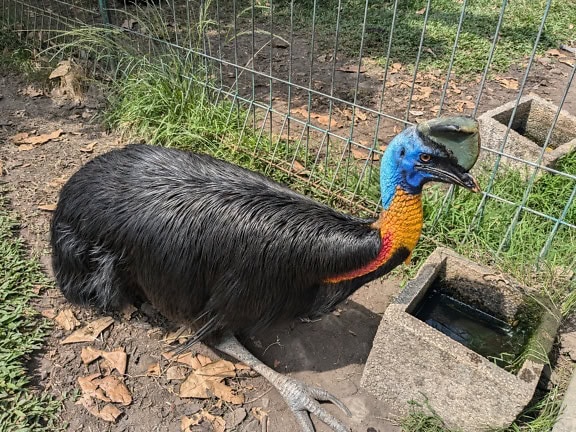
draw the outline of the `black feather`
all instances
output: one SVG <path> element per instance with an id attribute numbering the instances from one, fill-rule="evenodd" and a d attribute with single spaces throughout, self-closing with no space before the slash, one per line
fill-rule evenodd
<path id="1" fill-rule="evenodd" d="M 326 313 L 366 282 L 391 270 L 408 256 L 408 251 L 402 250 L 377 271 L 356 279 L 335 284 L 325 283 L 326 279 L 361 267 L 375 258 L 380 248 L 380 236 L 370 221 L 339 213 L 260 175 L 209 156 L 144 145 L 132 145 L 123 149 L 112 151 L 92 160 L 71 177 L 62 190 L 52 224 L 53 267 L 60 289 L 70 301 L 106 309 L 117 308 L 125 301 L 137 297 L 144 297 L 168 318 L 189 323 L 200 317 L 204 325 L 197 335 L 199 340 L 218 329 L 236 332 L 247 331 L 281 320 Z"/>

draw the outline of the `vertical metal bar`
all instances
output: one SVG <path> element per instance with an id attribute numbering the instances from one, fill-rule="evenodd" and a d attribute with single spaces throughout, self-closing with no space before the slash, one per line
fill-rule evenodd
<path id="1" fill-rule="evenodd" d="M 273 0 L 269 0 L 270 8 L 270 29 L 269 52 L 269 109 L 270 113 L 269 134 L 269 139 L 272 143 L 273 121 L 273 114 L 272 110 L 273 98 L 273 67 L 274 45 L 274 8 L 275 8 Z"/>
<path id="2" fill-rule="evenodd" d="M 420 60 L 423 48 L 424 41 L 426 33 L 427 24 L 430 10 L 431 0 L 428 0 L 427 3 L 421 35 L 419 46 L 414 69 L 413 79 L 410 91 L 409 98 L 405 115 L 404 120 L 408 121 L 411 105 L 415 87 Z"/>
<path id="3" fill-rule="evenodd" d="M 441 96 L 439 109 L 438 112 L 438 117 L 440 117 L 445 100 L 449 84 L 453 66 L 456 53 L 458 46 L 459 39 L 465 17 L 466 8 L 467 6 L 468 0 L 463 0 L 458 26 L 455 38 L 450 60 L 447 71 L 446 78 Z"/>
<path id="4" fill-rule="evenodd" d="M 316 22 L 317 6 L 317 0 L 313 0 L 312 25 L 311 33 L 310 62 L 309 74 L 308 93 L 307 109 L 308 115 L 307 114 L 306 133 L 306 157 L 304 163 L 306 167 L 308 164 L 308 153 L 310 137 L 310 130 L 309 126 L 311 121 L 311 115 L 310 115 L 312 100 L 312 95 L 311 91 L 313 83 L 313 75 L 315 43 Z"/>
<path id="5" fill-rule="evenodd" d="M 292 96 L 292 83 L 293 61 L 294 28 L 294 0 L 290 0 L 290 24 L 289 47 L 289 56 L 288 73 L 287 106 L 287 130 L 286 151 L 289 151 L 291 136 L 291 120 Z M 292 167 L 294 163 L 293 159 L 291 166 Z"/>
<path id="6" fill-rule="evenodd" d="M 102 21 L 104 25 L 108 25 L 110 24 L 110 20 L 109 11 L 107 7 L 107 0 L 98 0 L 98 3 L 100 12 L 102 19 Z"/>
<path id="7" fill-rule="evenodd" d="M 544 245 L 539 254 L 539 259 L 544 259 L 548 253 L 550 247 L 554 239 L 562 221 L 566 219 L 568 212 L 576 199 L 576 183 L 571 194 L 565 206 L 561 215 L 555 223 Z"/>
<path id="8" fill-rule="evenodd" d="M 475 105 L 472 116 L 475 117 L 477 114 L 480 104 L 481 99 L 491 65 L 498 40 L 499 39 L 500 31 L 502 25 L 505 12 L 508 4 L 508 0 L 503 0 L 502 3 L 498 20 L 493 37 L 493 41 L 489 52 L 487 61 L 484 70 L 478 92 Z"/>

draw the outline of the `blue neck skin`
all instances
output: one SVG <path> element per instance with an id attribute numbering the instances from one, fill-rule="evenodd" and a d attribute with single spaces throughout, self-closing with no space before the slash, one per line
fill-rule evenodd
<path id="1" fill-rule="evenodd" d="M 415 129 L 412 127 L 407 129 L 393 139 L 389 144 L 381 160 L 380 173 L 380 182 L 382 203 L 384 210 L 388 210 L 399 187 L 411 194 L 421 194 L 422 186 L 424 179 L 422 175 L 414 170 L 415 157 L 417 157 L 419 140 L 416 135 Z"/>

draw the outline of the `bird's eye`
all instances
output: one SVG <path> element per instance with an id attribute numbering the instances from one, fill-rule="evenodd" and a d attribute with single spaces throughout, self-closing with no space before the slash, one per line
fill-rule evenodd
<path id="1" fill-rule="evenodd" d="M 425 163 L 429 162 L 431 160 L 432 156 L 430 154 L 424 153 L 420 155 L 420 160 Z"/>

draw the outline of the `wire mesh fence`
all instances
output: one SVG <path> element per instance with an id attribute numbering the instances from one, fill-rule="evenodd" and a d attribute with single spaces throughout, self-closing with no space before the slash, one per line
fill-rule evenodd
<path id="1" fill-rule="evenodd" d="M 465 230 L 450 234 L 461 243 L 492 224 L 486 214 L 498 215 L 499 228 L 490 234 L 497 239 L 483 240 L 498 255 L 514 246 L 520 251 L 536 226 L 540 234 L 536 249 L 532 242 L 523 253 L 536 259 L 557 255 L 564 266 L 576 266 L 573 250 L 576 239 L 576 163 L 558 163 L 572 156 L 576 146 L 576 115 L 573 52 L 559 50 L 559 43 L 574 44 L 576 33 L 573 1 L 540 0 L 528 3 L 503 0 L 374 1 L 370 0 L 131 0 L 77 0 L 70 2 L 39 0 L 1 0 L 5 19 L 28 40 L 45 46 L 63 31 L 84 26 L 107 26 L 123 33 L 143 56 L 160 59 L 166 51 L 177 52 L 194 66 L 181 73 L 210 90 L 214 102 L 231 100 L 229 120 L 240 126 L 240 137 L 250 133 L 256 137 L 249 154 L 263 161 L 266 169 L 280 170 L 293 182 L 349 210 L 373 216 L 379 210 L 378 163 L 387 142 L 405 126 L 430 117 L 459 114 L 485 117 L 501 126 L 500 133 L 493 132 L 489 121 L 481 125 L 492 132 L 483 138 L 483 161 L 479 164 L 484 190 L 466 215 Z M 427 232 L 433 235 L 438 224 L 449 230 L 447 219 L 464 216 L 452 209 L 459 206 L 458 192 L 452 188 L 437 190 L 438 204 L 428 213 Z M 542 183 L 545 176 L 555 190 L 556 205 L 542 203 Z M 517 151 L 521 136 L 535 145 L 533 152 Z M 523 98 L 532 92 L 552 101 L 553 105 Z M 561 151 L 560 157 L 550 160 L 550 153 Z M 509 109 L 498 111 L 499 106 L 508 103 Z"/>

